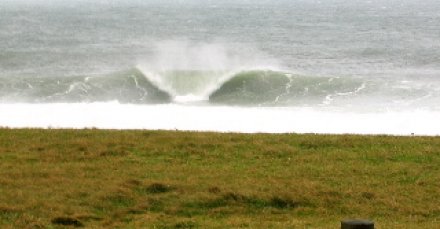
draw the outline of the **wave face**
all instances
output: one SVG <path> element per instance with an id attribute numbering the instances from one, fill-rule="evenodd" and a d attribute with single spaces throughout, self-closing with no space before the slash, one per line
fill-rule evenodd
<path id="1" fill-rule="evenodd" d="M 133 69 L 128 71 L 115 73 L 107 75 L 93 76 L 52 77 L 45 77 L 31 78 L 21 77 L 1 79 L 0 88 L 0 101 L 4 102 L 25 103 L 61 103 L 65 102 L 70 103 L 83 103 L 115 101 L 122 103 L 132 103 L 136 104 L 143 103 L 166 103 L 172 100 L 170 95 L 156 86 L 149 80 L 137 69 Z"/>
<path id="2" fill-rule="evenodd" d="M 303 105 L 311 103 L 325 103 L 331 95 L 353 94 L 357 91 L 361 90 L 363 86 L 362 82 L 352 79 L 346 79 L 323 77 L 317 77 L 298 75 L 282 72 L 267 70 L 243 71 L 235 75 L 218 89 L 210 95 L 209 100 L 214 103 L 241 105 L 297 105 Z"/>
<path id="3" fill-rule="evenodd" d="M 0 77 L 0 103 L 87 103 L 115 101 L 124 104 L 162 104 L 171 103 L 201 105 L 265 106 L 290 107 L 330 107 L 344 109 L 358 108 L 363 110 L 423 108 L 434 110 L 439 110 L 437 101 L 440 97 L 440 89 L 432 82 L 393 81 L 387 78 L 328 77 L 306 75 L 264 68 L 252 68 L 232 71 L 220 70 L 173 70 L 151 71 L 141 68 L 133 68 L 128 70 L 107 74 L 99 75 L 51 77 Z"/>
<path id="4" fill-rule="evenodd" d="M 116 101 L 120 103 L 133 104 L 182 103 L 205 103 L 231 105 L 258 106 L 284 106 L 301 105 L 309 103 L 323 103 L 333 94 L 340 94 L 353 92 L 362 87 L 360 82 L 352 79 L 344 79 L 295 75 L 281 71 L 269 70 L 244 70 L 235 72 L 198 70 L 181 70 L 154 72 L 142 71 L 135 68 L 130 70 L 105 75 L 91 76 L 47 77 L 30 78 L 22 77 L 3 79 L 0 85 L 0 100 L 4 102 L 25 103 L 83 103 Z"/>

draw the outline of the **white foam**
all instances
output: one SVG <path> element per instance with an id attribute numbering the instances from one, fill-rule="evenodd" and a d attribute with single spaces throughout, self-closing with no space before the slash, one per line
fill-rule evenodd
<path id="1" fill-rule="evenodd" d="M 173 100 L 173 101 L 177 103 L 189 103 L 202 101 L 206 101 L 209 100 L 205 97 L 203 97 L 191 94 L 187 94 L 189 95 L 175 96 Z"/>
<path id="2" fill-rule="evenodd" d="M 409 135 L 413 133 L 417 135 L 440 135 L 440 123 L 438 119 L 440 112 L 418 110 L 418 111 L 376 113 L 362 113 L 326 111 L 307 108 L 249 108 L 181 105 L 177 104 L 159 105 L 125 105 L 114 103 L 69 104 L 0 104 L 0 126 L 14 128 L 86 128 L 121 129 L 150 129 L 237 132 L 253 133 L 257 132 L 278 133 L 328 133 L 341 134 L 345 133 L 364 134 L 376 134 Z"/>

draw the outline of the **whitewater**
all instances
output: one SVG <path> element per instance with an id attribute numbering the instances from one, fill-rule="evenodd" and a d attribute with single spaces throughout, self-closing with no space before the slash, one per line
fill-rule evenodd
<path id="1" fill-rule="evenodd" d="M 179 1 L 103 1 L 91 3 L 78 0 L 19 1 L 0 2 L 0 113 L 0 127 L 15 128 L 81 128 L 179 130 L 233 132 L 365 134 L 418 135 L 440 135 L 440 3 L 429 0 L 419 4 L 409 0 L 377 1 L 340 0 L 306 1 L 299 0 L 285 1 L 203 1 L 199 0 Z"/>

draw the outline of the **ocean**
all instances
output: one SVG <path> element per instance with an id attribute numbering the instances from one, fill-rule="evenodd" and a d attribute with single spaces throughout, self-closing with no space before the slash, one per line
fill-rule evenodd
<path id="1" fill-rule="evenodd" d="M 70 128 L 149 129 L 236 132 L 362 134 L 418 135 L 440 135 L 440 0 L 416 0 L 284 0 L 272 1 L 226 0 L 222 1 L 198 0 L 104 0 L 96 1 L 74 0 L 1 0 L 0 5 L 0 126 L 11 128 Z"/>

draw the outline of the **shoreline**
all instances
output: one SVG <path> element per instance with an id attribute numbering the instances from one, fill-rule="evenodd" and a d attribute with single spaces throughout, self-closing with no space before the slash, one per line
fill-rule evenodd
<path id="1" fill-rule="evenodd" d="M 440 138 L 440 135 L 416 135 L 415 133 L 405 134 L 372 134 L 350 133 L 311 133 L 282 132 L 278 133 L 260 132 L 246 132 L 218 131 L 202 130 L 168 129 L 127 129 L 107 128 L 85 127 L 74 128 L 56 127 L 16 127 L 0 126 L 0 130 L 9 130 L 24 131 L 28 130 L 33 131 L 33 130 L 50 131 L 93 131 L 116 132 L 156 132 L 177 133 L 200 134 L 209 134 L 232 135 L 272 135 L 276 136 L 289 135 L 317 136 L 326 137 L 334 136 L 371 137 L 387 137 L 408 138 L 412 138 L 416 137 L 423 138 Z"/>

